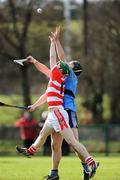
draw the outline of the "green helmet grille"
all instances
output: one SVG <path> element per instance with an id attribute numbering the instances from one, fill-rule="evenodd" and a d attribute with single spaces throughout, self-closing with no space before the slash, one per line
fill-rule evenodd
<path id="1" fill-rule="evenodd" d="M 71 74 L 70 73 L 70 68 L 68 64 L 62 61 L 59 61 L 60 68 L 59 66 L 59 68 L 62 73 L 62 74 L 67 75 Z"/>

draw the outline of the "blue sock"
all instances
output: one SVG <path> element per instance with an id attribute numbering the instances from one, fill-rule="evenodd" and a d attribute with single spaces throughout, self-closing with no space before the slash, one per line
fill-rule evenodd
<path id="1" fill-rule="evenodd" d="M 51 170 L 49 175 L 52 176 L 58 176 L 58 169 L 53 169 Z"/>

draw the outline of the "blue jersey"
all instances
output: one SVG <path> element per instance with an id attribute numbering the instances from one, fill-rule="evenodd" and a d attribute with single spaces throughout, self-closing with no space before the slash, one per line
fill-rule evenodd
<path id="1" fill-rule="evenodd" d="M 70 69 L 70 73 L 67 77 L 65 81 L 65 89 L 71 91 L 73 95 L 73 96 L 70 95 L 65 93 L 63 103 L 63 105 L 65 109 L 69 109 L 76 112 L 76 107 L 74 98 L 76 93 L 77 85 L 78 81 L 77 77 L 72 69 Z"/>

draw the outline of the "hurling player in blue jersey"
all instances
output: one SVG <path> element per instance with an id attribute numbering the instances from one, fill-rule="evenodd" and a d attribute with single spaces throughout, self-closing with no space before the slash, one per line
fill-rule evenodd
<path id="1" fill-rule="evenodd" d="M 82 71 L 82 68 L 79 61 L 70 61 L 69 64 L 70 68 L 71 66 L 69 77 L 68 75 L 65 81 L 65 90 L 64 101 L 64 105 L 63 105 L 65 109 L 68 113 L 69 117 L 69 124 L 73 132 L 76 139 L 78 140 L 78 123 L 76 111 L 75 98 L 78 81 L 78 78 Z M 52 139 L 51 137 L 52 157 L 52 168 L 48 176 L 47 175 L 47 180 L 53 180 L 51 179 L 57 180 L 59 179 L 58 168 L 61 158 L 61 147 L 63 139 L 62 138 L 58 133 L 54 133 L 51 135 Z M 51 38 L 53 38 L 56 46 L 56 50 L 58 55 L 59 60 L 65 60 L 66 59 L 64 51 L 59 40 L 60 28 L 61 27 L 57 27 L 55 32 L 54 33 L 52 32 Z M 82 164 L 84 171 L 84 180 L 88 180 L 89 179 L 88 166 L 89 163 L 86 161 L 92 162 L 92 158 L 90 155 L 90 161 L 89 159 L 85 161 L 82 156 L 78 155 L 81 160 L 82 160 Z M 57 63 L 53 61 L 54 62 L 50 62 L 50 64 L 51 68 Z M 94 168 L 94 170 L 93 174 L 94 174 L 97 167 L 97 163 Z"/>

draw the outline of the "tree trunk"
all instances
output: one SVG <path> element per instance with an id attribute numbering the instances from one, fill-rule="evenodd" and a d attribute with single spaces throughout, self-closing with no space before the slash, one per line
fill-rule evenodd
<path id="1" fill-rule="evenodd" d="M 24 67 L 20 67 L 21 74 L 22 80 L 21 78 L 22 83 L 21 81 L 22 85 L 23 97 L 24 105 L 27 106 L 31 104 L 30 91 L 29 81 L 28 74 L 28 67 L 26 66 L 22 66 Z"/>
<path id="2" fill-rule="evenodd" d="M 111 104 L 111 110 L 112 114 L 111 115 L 110 123 L 115 124 L 120 123 L 120 117 L 119 104 L 118 100 L 116 98 L 114 99 L 113 97 Z"/>
<path id="3" fill-rule="evenodd" d="M 84 41 L 84 55 L 87 56 L 88 52 L 88 4 L 87 0 L 84 0 L 83 9 L 83 24 L 84 22 L 83 27 Z"/>
<path id="4" fill-rule="evenodd" d="M 103 105 L 102 107 L 103 101 L 103 92 L 99 90 L 97 91 L 96 92 L 93 99 L 92 107 L 93 117 L 95 121 L 95 123 L 99 124 L 103 123 L 102 112 L 103 114 Z"/>

